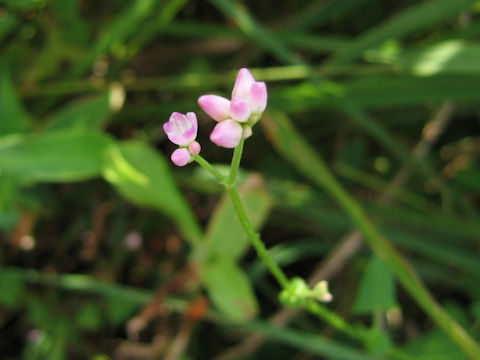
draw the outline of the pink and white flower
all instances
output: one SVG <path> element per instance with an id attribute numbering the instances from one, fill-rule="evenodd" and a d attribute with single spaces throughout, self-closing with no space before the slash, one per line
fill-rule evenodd
<path id="1" fill-rule="evenodd" d="M 174 164 L 178 166 L 183 166 L 192 161 L 194 155 L 196 155 L 200 152 L 201 148 L 200 144 L 195 140 L 197 135 L 198 126 L 196 114 L 190 111 L 186 115 L 177 112 L 173 112 L 170 117 L 168 122 L 163 125 L 163 128 L 169 140 L 180 147 L 173 152 L 171 156 L 171 159 Z"/>
<path id="2" fill-rule="evenodd" d="M 230 148 L 236 147 L 239 143 L 242 137 L 246 138 L 251 135 L 251 127 L 260 119 L 261 115 L 266 108 L 268 95 L 265 82 L 257 82 L 247 68 L 241 68 L 238 74 L 233 88 L 231 100 L 215 95 L 203 95 L 198 99 L 198 103 L 203 110 L 215 120 L 219 122 L 215 127 L 210 137 L 213 142 L 219 146 Z"/>

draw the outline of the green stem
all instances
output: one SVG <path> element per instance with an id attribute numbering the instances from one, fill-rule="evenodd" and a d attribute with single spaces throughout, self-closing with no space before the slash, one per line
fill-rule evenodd
<path id="1" fill-rule="evenodd" d="M 219 182 L 221 184 L 225 184 L 226 178 L 205 159 L 201 156 L 197 154 L 197 155 L 194 156 L 194 160 L 206 170 L 212 174 Z"/>
<path id="2" fill-rule="evenodd" d="M 264 262 L 276 280 L 282 288 L 286 288 L 289 284 L 289 280 L 281 269 L 272 258 L 259 236 L 253 228 L 244 208 L 238 191 L 236 187 L 232 186 L 227 189 L 239 220 L 245 232 L 250 240 L 258 255 Z"/>
<path id="3" fill-rule="evenodd" d="M 232 186 L 235 184 L 238 174 L 239 167 L 243 150 L 244 143 L 245 139 L 244 140 L 243 136 L 236 148 L 235 146 L 234 152 L 231 163 L 230 172 L 227 181 L 227 185 Z"/>
<path id="4" fill-rule="evenodd" d="M 310 300 L 306 300 L 302 305 L 306 310 L 315 315 L 323 319 L 336 329 L 341 331 L 344 333 L 349 335 L 353 338 L 360 340 L 365 343 L 366 339 L 366 334 L 361 330 L 354 327 L 350 325 L 342 318 L 321 305 L 317 302 Z"/>
<path id="5" fill-rule="evenodd" d="M 255 231 L 248 217 L 237 189 L 234 185 L 236 181 L 240 161 L 243 149 L 244 139 L 242 139 L 237 147 L 235 148 L 228 180 L 205 159 L 199 155 L 194 156 L 194 160 L 205 169 L 209 172 L 222 184 L 226 187 L 232 201 L 235 211 L 244 230 L 257 252 L 259 256 L 264 262 L 281 287 L 285 288 L 289 283 L 288 279 L 276 262 L 271 257 L 259 236 Z"/>

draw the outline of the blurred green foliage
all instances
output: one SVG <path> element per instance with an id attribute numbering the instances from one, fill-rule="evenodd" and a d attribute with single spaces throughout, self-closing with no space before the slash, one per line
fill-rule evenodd
<path id="1" fill-rule="evenodd" d="M 461 349 L 427 319 L 381 261 L 349 239 L 358 226 L 321 186 L 318 159 L 322 158 L 382 234 L 404 254 L 442 306 L 476 339 L 480 339 L 479 178 L 480 1 L 472 0 L 350 0 L 252 1 L 122 0 L 0 0 L 0 339 L 1 359 L 149 359 L 303 358 L 307 352 L 323 359 L 466 359 Z M 281 323 L 269 323 L 270 316 L 283 311 L 274 282 L 251 252 L 231 206 L 214 181 L 192 165 L 178 170 L 167 161 L 172 148 L 160 128 L 172 111 L 195 111 L 199 116 L 199 139 L 204 157 L 216 163 L 228 163 L 231 153 L 208 142 L 213 123 L 195 104 L 198 96 L 209 91 L 227 96 L 238 68 L 249 66 L 257 79 L 267 82 L 270 97 L 267 112 L 246 143 L 240 189 L 248 213 L 274 257 L 292 277 L 320 275 L 331 278 L 330 288 L 335 300 L 327 307 L 364 331 L 360 337 L 349 337 L 301 312 Z M 245 345 L 251 333 L 263 336 L 259 345 Z M 351 254 L 337 258 L 341 244 L 350 246 Z M 327 260 L 333 258 L 335 270 Z"/>

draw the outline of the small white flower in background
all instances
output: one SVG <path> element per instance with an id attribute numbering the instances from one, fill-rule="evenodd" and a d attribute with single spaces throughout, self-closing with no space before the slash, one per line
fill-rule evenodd
<path id="1" fill-rule="evenodd" d="M 142 236 L 139 232 L 135 231 L 130 231 L 127 235 L 124 240 L 124 243 L 127 249 L 134 251 L 139 249 L 142 245 L 143 241 L 143 237 Z"/>

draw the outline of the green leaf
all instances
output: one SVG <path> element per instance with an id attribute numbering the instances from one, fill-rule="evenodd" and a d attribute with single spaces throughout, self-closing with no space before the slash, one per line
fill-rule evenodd
<path id="1" fill-rule="evenodd" d="M 130 299 L 117 296 L 113 296 L 110 294 L 106 294 L 107 306 L 107 313 L 110 320 L 114 325 L 119 325 L 124 323 L 139 307 L 137 302 Z"/>
<path id="2" fill-rule="evenodd" d="M 395 286 L 393 277 L 388 268 L 378 257 L 374 256 L 369 260 L 362 278 L 353 308 L 353 312 L 358 314 L 367 313 L 371 313 L 375 311 L 382 311 L 387 310 L 396 305 L 395 290 Z"/>
<path id="3" fill-rule="evenodd" d="M 195 243 L 201 236 L 201 229 L 196 219 L 176 185 L 164 158 L 147 144 L 140 141 L 129 141 L 120 143 L 110 148 L 103 172 L 104 178 L 116 188 L 124 197 L 133 202 L 140 205 L 154 208 L 172 217 L 188 240 Z"/>
<path id="4" fill-rule="evenodd" d="M 96 330 L 100 328 L 102 324 L 102 313 L 97 305 L 93 303 L 86 303 L 80 307 L 76 313 L 76 317 L 75 320 L 77 325 L 80 329 L 88 331 L 92 331 Z"/>
<path id="5" fill-rule="evenodd" d="M 60 0 L 49 0 L 49 6 L 55 13 L 60 25 L 59 27 L 62 32 L 62 36 L 67 42 L 75 44 L 79 43 L 84 44 L 90 40 L 90 28 L 86 18 L 83 17 L 81 11 L 80 0 L 72 0 L 68 1 Z"/>
<path id="6" fill-rule="evenodd" d="M 479 77 L 471 76 L 449 76 L 446 75 L 442 76 L 434 76 L 426 78 L 418 78 L 406 76 L 374 76 L 362 78 L 349 82 L 344 89 L 344 98 L 361 106 L 367 106 L 374 107 L 390 105 L 399 105 L 422 104 L 428 101 L 435 102 L 441 102 L 450 99 L 464 101 L 478 101 L 480 95 L 478 91 L 477 92 Z"/>
<path id="7" fill-rule="evenodd" d="M 22 277 L 19 273 L 5 269 L 0 269 L 0 304 L 1 304 L 7 307 L 12 307 L 18 302 L 20 294 L 23 290 L 24 286 L 24 282 Z"/>
<path id="8" fill-rule="evenodd" d="M 0 175 L 0 230 L 11 230 L 17 223 L 20 213 L 19 209 L 17 207 L 17 202 L 20 197 L 19 191 L 20 189 L 18 182 L 14 179 L 10 177 Z"/>
<path id="9" fill-rule="evenodd" d="M 342 110 L 345 102 L 353 103 L 360 107 L 370 107 L 401 106 L 419 104 L 423 105 L 427 102 L 439 103 L 448 100 L 477 103 L 480 99 L 480 94 L 478 87 L 480 76 L 452 75 L 442 75 L 427 77 L 421 77 L 388 75 L 380 76 L 371 75 L 364 77 L 359 77 L 342 83 L 324 82 L 320 84 L 304 83 L 283 89 L 273 89 L 269 93 L 269 101 L 279 108 L 289 111 L 305 111 L 309 109 L 318 109 L 333 106 Z"/>
<path id="10" fill-rule="evenodd" d="M 111 141 L 107 136 L 96 132 L 62 131 L 63 132 L 47 133 L 35 135 L 14 135 L 0 139 L 0 171 L 13 175 L 25 181 L 32 182 L 66 182 L 83 180 L 100 175 L 103 166 L 104 154 Z"/>
<path id="11" fill-rule="evenodd" d="M 475 163 L 457 173 L 456 172 L 455 183 L 461 188 L 475 192 L 480 191 L 480 165 Z"/>
<path id="12" fill-rule="evenodd" d="M 111 93 L 102 95 L 97 97 L 73 103 L 57 112 L 51 117 L 46 129 L 47 130 L 78 129 L 95 129 L 103 127 L 109 119 L 113 109 L 111 107 L 111 98 L 115 93 L 112 91 Z"/>
<path id="13" fill-rule="evenodd" d="M 477 323 L 480 323 L 480 300 L 477 300 L 470 305 L 470 310 Z"/>
<path id="14" fill-rule="evenodd" d="M 227 193 L 225 194 L 217 205 L 207 228 L 206 239 L 208 250 L 208 254 L 228 257 L 233 260 L 235 260 L 242 256 L 249 244 L 248 238 L 239 222 L 231 201 Z M 239 188 L 240 194 L 248 216 L 254 228 L 259 229 L 266 219 L 271 208 L 272 202 L 271 198 L 264 185 L 262 179 L 259 175 L 250 175 L 243 186 Z"/>
<path id="15" fill-rule="evenodd" d="M 213 302 L 219 310 L 226 316 L 235 321 L 245 321 L 255 316 L 258 310 L 257 302 L 253 290 L 249 281 L 245 274 L 232 260 L 227 257 L 218 257 L 205 262 L 201 269 L 201 275 L 205 286 Z"/>
<path id="16" fill-rule="evenodd" d="M 377 328 L 372 328 L 366 333 L 368 334 L 366 342 L 366 346 L 370 354 L 375 355 L 384 355 L 391 348 L 392 344 L 388 332 L 381 330 Z"/>
<path id="17" fill-rule="evenodd" d="M 469 74 L 480 75 L 480 63 L 477 61 L 480 57 L 480 44 L 469 43 L 459 40 L 451 40 L 436 43 L 432 45 L 415 50 L 410 49 L 391 54 L 387 48 L 371 52 L 372 60 L 386 63 L 394 65 L 396 69 L 407 71 L 419 76 L 430 76 L 440 74 L 462 74 L 467 75 Z"/>
<path id="18" fill-rule="evenodd" d="M 359 136 L 350 140 L 343 145 L 339 152 L 339 158 L 338 162 L 350 166 L 357 168 L 362 168 L 366 163 L 368 159 L 367 155 L 368 153 L 368 145 L 364 137 Z"/>
<path id="19" fill-rule="evenodd" d="M 435 329 L 424 335 L 415 337 L 414 339 L 408 342 L 404 349 L 410 354 L 416 358 L 423 359 L 448 360 L 466 360 L 468 359 L 449 338 L 437 329 Z"/>
<path id="20" fill-rule="evenodd" d="M 2 117 L 0 123 L 0 136 L 3 135 L 15 133 L 23 133 L 28 132 L 31 128 L 31 122 L 27 113 L 26 113 L 14 87 L 7 67 L 5 66 L 0 67 L 0 113 Z"/>

